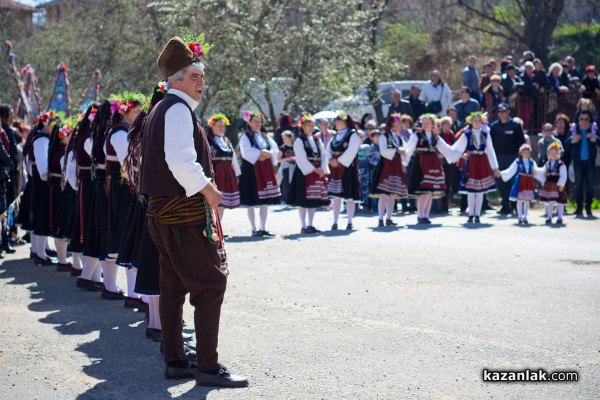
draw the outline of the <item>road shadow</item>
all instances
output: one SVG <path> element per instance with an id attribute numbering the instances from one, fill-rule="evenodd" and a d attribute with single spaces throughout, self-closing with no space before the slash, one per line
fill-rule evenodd
<path id="1" fill-rule="evenodd" d="M 466 222 L 460 225 L 463 226 L 461 227 L 468 229 L 473 230 L 489 228 L 493 226 L 493 224 L 482 222 L 484 223 L 474 223 Z"/>
<path id="2" fill-rule="evenodd" d="M 407 225 L 406 227 L 407 229 L 418 230 L 426 230 L 443 227 L 442 226 L 444 225 L 437 223 L 439 224 L 434 223 L 428 224 L 421 224 L 415 223 L 417 224 Z"/>
<path id="3" fill-rule="evenodd" d="M 277 236 L 259 236 L 261 237 L 255 236 L 231 236 L 227 238 L 226 238 L 225 242 L 237 243 L 248 242 L 256 242 L 263 241 L 275 238 Z"/>
<path id="4" fill-rule="evenodd" d="M 62 335 L 81 336 L 80 344 L 74 349 L 88 356 L 90 364 L 81 366 L 81 370 L 90 377 L 101 381 L 82 393 L 73 393 L 73 398 L 83 399 L 174 398 L 173 391 L 177 392 L 177 399 L 205 399 L 210 392 L 219 389 L 198 387 L 188 381 L 172 381 L 164 379 L 164 362 L 159 349 L 160 344 L 145 338 L 145 314 L 126 309 L 122 301 L 103 300 L 97 292 L 83 291 L 75 287 L 76 278 L 65 272 L 57 272 L 54 267 L 39 267 L 27 258 L 20 260 L 5 260 L 0 267 L 0 279 L 6 280 L 8 285 L 23 285 L 30 291 L 31 304 L 27 308 L 34 313 L 45 313 L 38 321 L 50 325 Z"/>

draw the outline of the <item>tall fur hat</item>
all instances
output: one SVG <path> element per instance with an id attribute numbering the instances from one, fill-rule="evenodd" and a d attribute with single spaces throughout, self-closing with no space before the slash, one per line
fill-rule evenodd
<path id="1" fill-rule="evenodd" d="M 162 51 L 157 60 L 157 65 L 162 77 L 166 80 L 173 75 L 182 69 L 198 61 L 199 59 L 185 43 L 180 37 L 172 37 Z"/>

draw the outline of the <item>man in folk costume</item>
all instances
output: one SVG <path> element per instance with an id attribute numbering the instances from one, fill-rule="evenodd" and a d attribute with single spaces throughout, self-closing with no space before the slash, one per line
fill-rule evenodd
<path id="1" fill-rule="evenodd" d="M 159 251 L 160 273 L 160 312 L 166 368 L 165 377 L 173 379 L 196 379 L 196 384 L 206 386 L 237 387 L 247 386 L 248 380 L 244 377 L 233 374 L 218 361 L 217 349 L 220 314 L 227 281 L 227 269 L 219 221 L 214 211 L 223 197 L 211 182 L 213 175 L 207 136 L 198 123 L 193 110 L 198 106 L 205 88 L 204 67 L 199 60 L 210 47 L 204 40 L 203 34 L 197 37 L 187 33 L 184 38 L 174 37 L 167 44 L 157 60 L 158 67 L 169 86 L 168 95 L 154 107 L 148 116 L 144 129 L 144 140 L 141 172 L 141 191 L 148 196 L 148 229 Z M 182 332 L 182 316 L 185 297 L 189 292 L 194 311 L 197 345 L 197 363 L 190 363 L 186 357 Z"/>

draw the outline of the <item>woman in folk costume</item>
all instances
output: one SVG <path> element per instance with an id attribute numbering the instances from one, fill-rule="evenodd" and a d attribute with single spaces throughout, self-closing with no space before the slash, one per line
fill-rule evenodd
<path id="1" fill-rule="evenodd" d="M 246 129 L 240 138 L 239 144 L 242 160 L 240 183 L 240 193 L 241 205 L 248 207 L 248 216 L 254 236 L 274 236 L 266 230 L 266 223 L 268 212 L 268 206 L 280 204 L 281 199 L 274 168 L 277 164 L 277 157 L 279 150 L 274 140 L 260 130 L 264 122 L 264 117 L 261 113 L 246 111 L 244 117 L 246 124 Z M 256 228 L 254 208 L 259 207 L 260 224 L 258 229 Z"/>
<path id="2" fill-rule="evenodd" d="M 386 214 L 385 226 L 392 226 L 397 225 L 392 220 L 392 214 L 395 208 L 395 203 L 396 199 L 406 198 L 408 194 L 406 182 L 405 167 L 402 162 L 402 155 L 404 154 L 403 143 L 403 138 L 401 133 L 402 127 L 402 116 L 399 114 L 393 114 L 387 119 L 385 130 L 379 137 L 379 149 L 381 157 L 373 173 L 373 178 L 371 184 L 370 197 L 378 198 L 379 227 L 383 227 L 384 223 L 383 219 Z"/>
<path id="3" fill-rule="evenodd" d="M 531 146 L 527 144 L 523 144 L 519 150 L 519 156 L 506 170 L 500 171 L 502 179 L 506 182 L 516 175 L 513 186 L 512 186 L 509 199 L 517 202 L 518 224 L 528 224 L 527 216 L 531 202 L 535 200 L 535 185 L 534 178 L 543 181 L 544 168 L 538 168 L 536 164 L 531 158 Z"/>
<path id="4" fill-rule="evenodd" d="M 229 119 L 223 114 L 218 113 L 212 116 L 208 122 L 209 127 L 208 140 L 211 146 L 211 158 L 215 174 L 215 182 L 219 190 L 223 196 L 218 208 L 219 214 L 222 221 L 225 209 L 233 209 L 240 206 L 240 193 L 237 178 L 241 173 L 236 153 L 230 141 L 225 135 L 226 127 L 230 125 Z"/>
<path id="5" fill-rule="evenodd" d="M 93 291 L 101 291 L 104 287 L 102 281 L 98 258 L 84 255 L 86 240 L 92 233 L 94 229 L 92 214 L 94 208 L 94 182 L 92 178 L 92 159 L 90 155 L 92 147 L 92 127 L 101 104 L 96 103 L 89 106 L 81 118 L 77 128 L 78 132 L 74 144 L 74 157 L 77 167 L 78 202 L 77 200 L 75 219 L 68 249 L 73 253 L 81 253 L 82 270 L 76 284 L 77 288 Z"/>
<path id="6" fill-rule="evenodd" d="M 545 179 L 542 187 L 539 191 L 539 200 L 544 203 L 547 215 L 546 224 L 551 224 L 554 208 L 556 205 L 557 215 L 557 224 L 563 224 L 563 218 L 564 208 L 567 201 L 567 194 L 565 190 L 565 186 L 568 177 L 566 164 L 561 159 L 562 147 L 559 142 L 554 142 L 549 145 L 547 149 L 548 162 L 542 167 Z"/>
<path id="7" fill-rule="evenodd" d="M 72 215 L 75 203 L 74 196 L 75 192 L 71 190 L 63 194 L 63 190 L 65 182 L 62 171 L 65 160 L 66 149 L 71 133 L 71 127 L 67 124 L 61 122 L 61 127 L 53 131 L 50 139 L 48 153 L 48 172 L 49 194 L 50 203 L 49 206 L 49 218 L 50 236 L 54 238 L 58 259 L 57 270 L 67 272 L 72 270 L 74 264 L 67 261 L 67 247 L 72 227 L 68 217 Z"/>
<path id="8" fill-rule="evenodd" d="M 468 223 L 479 223 L 480 219 L 484 194 L 497 190 L 494 178 L 499 176 L 498 164 L 491 137 L 486 115 L 479 112 L 473 112 L 467 118 L 468 127 L 452 146 L 442 140 L 440 149 L 450 163 L 457 162 L 462 156 L 463 160 L 459 184 L 459 193 L 467 195 L 469 214 Z"/>
<path id="9" fill-rule="evenodd" d="M 314 137 L 315 125 L 315 119 L 308 115 L 302 117 L 298 125 L 299 129 L 299 134 L 293 145 L 296 160 L 296 164 L 288 196 L 288 204 L 299 207 L 299 212 L 301 223 L 301 233 L 313 234 L 321 232 L 314 227 L 313 222 L 316 209 L 329 204 L 326 175 L 330 173 L 325 147 L 321 139 Z"/>
<path id="10" fill-rule="evenodd" d="M 127 215 L 134 198 L 130 191 L 127 173 L 124 168 L 125 159 L 129 148 L 128 133 L 132 123 L 147 105 L 147 100 L 143 94 L 126 92 L 111 99 L 112 125 L 106 135 L 104 146 L 106 178 L 106 184 L 105 189 L 108 196 L 108 225 L 106 242 L 107 246 L 104 256 L 103 269 L 114 270 L 117 266 L 116 261 L 123 236 Z M 125 294 L 125 307 L 133 308 L 139 305 L 140 296 L 134 292 L 137 270 L 136 268 L 127 268 L 126 273 L 127 288 Z M 103 298 L 110 299 L 123 299 L 121 292 L 110 289 L 103 291 Z"/>
<path id="11" fill-rule="evenodd" d="M 48 184 L 48 153 L 50 138 L 53 132 L 59 129 L 56 125 L 60 119 L 51 111 L 42 115 L 28 137 L 23 150 L 25 155 L 31 182 L 29 204 L 25 206 L 23 211 L 28 213 L 26 220 L 22 227 L 25 230 L 31 230 L 32 255 L 36 264 L 47 265 L 53 265 L 58 261 L 47 256 L 46 252 L 48 237 L 51 233 L 49 221 L 50 207 L 50 188 Z"/>
<path id="12" fill-rule="evenodd" d="M 439 140 L 438 136 L 441 132 L 440 126 L 436 125 L 437 121 L 437 117 L 432 114 L 425 114 L 420 117 L 420 121 L 422 129 L 415 132 L 409 139 L 405 147 L 405 157 L 402 159 L 406 167 L 412 161 L 407 178 L 409 195 L 417 199 L 418 224 L 430 224 L 429 216 L 432 204 L 433 198 L 440 198 L 444 195 L 446 187 L 442 162 L 439 156 Z"/>
<path id="13" fill-rule="evenodd" d="M 128 149 L 124 164 L 127 173 L 130 192 L 134 199 L 131 203 L 125 225 L 126 229 L 123 233 L 117 264 L 125 267 L 137 269 L 134 292 L 142 295 L 137 304 L 134 298 L 125 301 L 125 307 L 136 308 L 141 312 L 146 312 L 148 316 L 148 325 L 146 329 L 146 337 L 160 342 L 162 335 L 159 313 L 159 253 L 147 230 L 147 204 L 146 199 L 139 191 L 139 175 L 143 128 L 147 113 L 142 111 L 133 122 L 128 133 Z M 149 112 L 167 93 L 166 82 L 160 82 L 154 89 L 148 108 Z"/>
<path id="14" fill-rule="evenodd" d="M 334 120 L 335 127 L 337 131 L 336 135 L 329 143 L 327 147 L 327 157 L 331 171 L 328 184 L 328 192 L 330 197 L 332 197 L 334 221 L 331 230 L 338 230 L 338 220 L 341 210 L 343 200 L 346 201 L 348 223 L 346 229 L 351 231 L 353 228 L 352 220 L 355 212 L 355 202 L 361 201 L 361 187 L 357 162 L 357 154 L 360 148 L 361 140 L 355 123 L 352 118 L 344 113 L 340 113 Z"/>

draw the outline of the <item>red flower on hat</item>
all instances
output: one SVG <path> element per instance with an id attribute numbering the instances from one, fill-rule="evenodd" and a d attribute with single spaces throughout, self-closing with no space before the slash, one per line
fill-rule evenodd
<path id="1" fill-rule="evenodd" d="M 199 58 L 205 55 L 204 54 L 203 48 L 201 44 L 197 42 L 193 42 L 189 44 L 188 47 L 192 52 L 194 56 L 194 57 Z"/>

